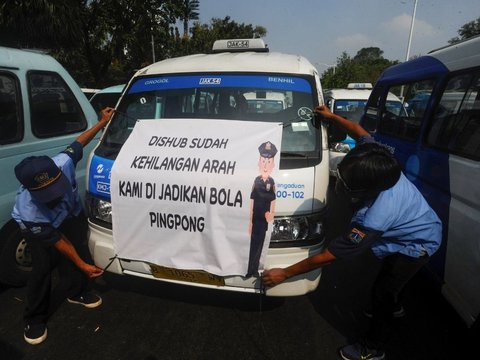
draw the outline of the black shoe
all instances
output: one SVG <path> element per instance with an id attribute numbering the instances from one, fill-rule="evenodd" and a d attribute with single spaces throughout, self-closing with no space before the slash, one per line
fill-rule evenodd
<path id="1" fill-rule="evenodd" d="M 346 346 L 339 350 L 341 357 L 345 360 L 381 360 L 385 358 L 385 352 L 380 350 L 375 349 L 371 349 L 359 343 L 354 344 Z"/>
<path id="2" fill-rule="evenodd" d="M 406 315 L 406 311 L 405 310 L 401 304 L 395 304 L 395 307 L 393 313 L 393 317 L 396 318 L 401 318 L 405 316 Z M 370 307 L 365 309 L 364 308 L 363 313 L 364 315 L 369 318 L 372 318 L 372 310 Z"/>
<path id="3" fill-rule="evenodd" d="M 102 304 L 102 300 L 100 296 L 97 295 L 90 292 L 87 292 L 75 297 L 66 298 L 68 302 L 74 304 L 78 304 L 88 308 L 94 308 L 99 306 Z"/>
<path id="4" fill-rule="evenodd" d="M 45 324 L 41 323 L 41 324 L 27 324 L 24 330 L 24 338 L 26 342 L 32 345 L 36 345 L 42 343 L 47 337 L 47 329 Z"/>

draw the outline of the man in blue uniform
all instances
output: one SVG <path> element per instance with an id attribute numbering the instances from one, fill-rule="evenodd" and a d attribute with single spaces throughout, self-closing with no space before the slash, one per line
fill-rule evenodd
<path id="1" fill-rule="evenodd" d="M 276 146 L 270 142 L 266 142 L 261 144 L 258 148 L 260 155 L 258 164 L 260 175 L 255 178 L 250 198 L 250 236 L 251 234 L 249 261 L 247 276 L 252 276 L 258 274 L 259 263 L 264 244 L 265 237 L 268 226 L 268 222 L 272 221 L 274 217 L 276 196 L 274 179 L 270 175 L 275 165 L 274 158 L 277 152 Z"/>
<path id="2" fill-rule="evenodd" d="M 102 275 L 103 270 L 86 262 L 90 260 L 87 245 L 87 225 L 78 191 L 77 182 L 75 178 L 75 167 L 83 155 L 83 148 L 108 122 L 113 112 L 112 108 L 107 108 L 102 111 L 102 118 L 97 124 L 83 133 L 69 146 L 62 152 L 51 158 L 47 156 L 33 156 L 25 158 L 15 168 L 15 174 L 21 185 L 17 193 L 15 205 L 12 214 L 13 219 L 17 222 L 29 246 L 32 258 L 33 267 L 27 285 L 27 300 L 24 315 L 25 328 L 24 339 L 33 345 L 43 342 L 47 336 L 46 322 L 52 307 L 52 300 L 58 295 L 63 298 L 67 297 L 68 302 L 91 308 L 99 306 L 102 301 L 100 297 L 87 291 L 88 280 Z M 58 267 L 59 283 L 54 292 L 51 294 L 52 271 Z"/>
<path id="3" fill-rule="evenodd" d="M 295 275 L 321 267 L 339 258 L 350 258 L 369 249 L 378 257 L 383 259 L 381 270 L 377 276 L 372 291 L 372 310 L 370 327 L 366 335 L 360 342 L 343 347 L 340 351 L 342 358 L 348 360 L 364 359 L 381 359 L 385 357 L 384 349 L 390 333 L 390 326 L 394 313 L 396 300 L 406 284 L 428 261 L 430 256 L 437 251 L 441 243 L 442 233 L 442 225 L 440 220 L 414 185 L 402 174 L 399 164 L 387 147 L 377 143 L 361 126 L 333 113 L 324 105 L 315 110 L 319 115 L 336 123 L 345 129 L 349 135 L 357 141 L 357 147 L 349 152 L 339 164 L 337 170 L 336 191 L 345 194 L 350 200 L 354 209 L 349 229 L 345 234 L 332 240 L 324 251 L 286 268 L 266 270 L 263 274 L 264 285 L 273 286 Z"/>

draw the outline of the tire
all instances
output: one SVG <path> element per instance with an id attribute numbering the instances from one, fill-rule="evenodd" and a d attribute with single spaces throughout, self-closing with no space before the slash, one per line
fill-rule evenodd
<path id="1" fill-rule="evenodd" d="M 27 281 L 32 268 L 32 262 L 30 253 L 26 241 L 22 235 L 18 225 L 12 220 L 5 225 L 0 236 L 0 282 L 4 284 L 17 287 L 24 286 Z"/>

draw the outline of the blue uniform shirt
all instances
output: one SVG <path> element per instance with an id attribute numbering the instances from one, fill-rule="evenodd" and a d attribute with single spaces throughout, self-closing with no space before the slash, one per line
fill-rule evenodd
<path id="1" fill-rule="evenodd" d="M 55 230 L 59 228 L 63 221 L 69 217 L 78 216 L 82 210 L 82 206 L 78 191 L 77 182 L 75 176 L 75 169 L 76 165 L 81 159 L 83 155 L 83 148 L 80 143 L 74 142 L 62 152 L 52 158 L 57 166 L 61 169 L 72 185 L 71 191 L 67 192 L 60 203 L 52 209 L 45 205 L 36 201 L 32 198 L 30 193 L 25 187 L 21 186 L 17 192 L 15 205 L 11 215 L 28 238 L 30 234 L 46 244 L 52 244 L 58 240 L 60 235 Z"/>
<path id="2" fill-rule="evenodd" d="M 356 210 L 352 218 L 350 229 L 345 235 L 335 238 L 328 247 L 330 252 L 338 258 L 355 256 L 369 247 L 375 255 L 380 258 L 396 253 L 400 253 L 412 257 L 419 257 L 425 254 L 432 255 L 440 246 L 442 238 L 442 225 L 441 221 L 414 184 L 409 181 L 402 173 L 394 186 L 380 193 L 376 199 L 366 202 L 360 209 Z M 376 142 L 372 137 L 362 137 L 358 143 Z"/>
<path id="3" fill-rule="evenodd" d="M 352 221 L 366 229 L 370 229 L 382 233 L 381 237 L 372 244 L 372 250 L 376 256 L 381 258 L 393 253 L 401 253 L 413 257 L 419 257 L 426 253 L 431 256 L 440 246 L 442 237 L 442 223 L 436 214 L 431 208 L 416 187 L 402 173 L 400 179 L 393 187 L 380 193 L 374 202 L 367 205 L 355 212 Z"/>

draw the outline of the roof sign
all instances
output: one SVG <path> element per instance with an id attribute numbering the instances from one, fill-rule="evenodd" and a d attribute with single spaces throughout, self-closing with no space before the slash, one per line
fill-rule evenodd
<path id="1" fill-rule="evenodd" d="M 258 38 L 253 39 L 239 39 L 217 40 L 215 41 L 212 48 L 212 51 L 217 53 L 220 52 L 241 52 L 246 51 L 267 52 L 269 51 L 263 40 Z"/>
<path id="2" fill-rule="evenodd" d="M 347 86 L 348 89 L 372 89 L 373 87 L 371 83 L 349 83 Z"/>

